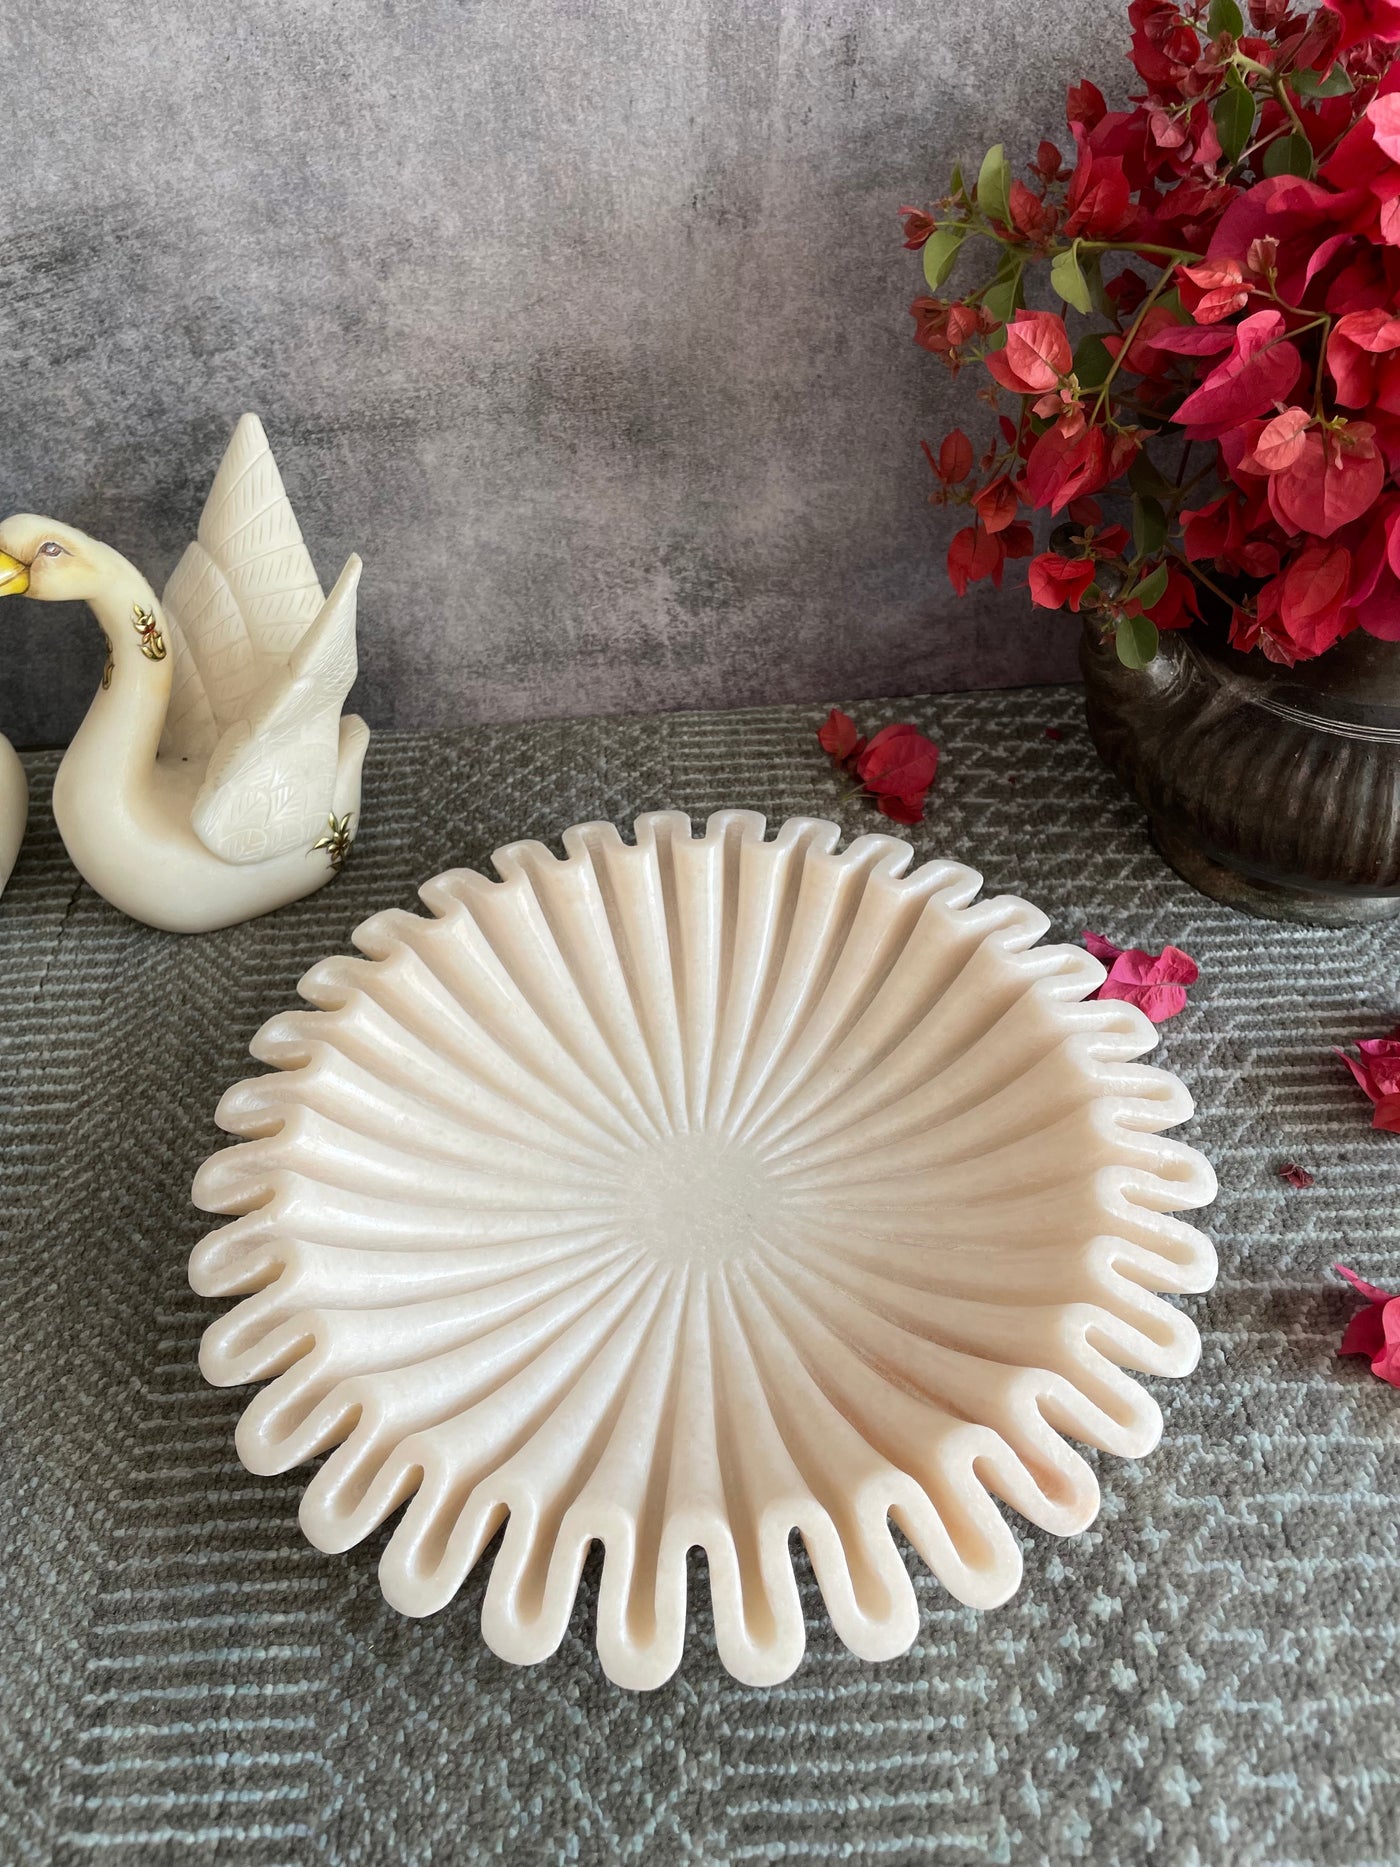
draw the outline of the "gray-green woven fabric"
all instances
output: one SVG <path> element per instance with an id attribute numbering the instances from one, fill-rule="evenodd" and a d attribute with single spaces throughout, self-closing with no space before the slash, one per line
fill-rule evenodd
<path id="1" fill-rule="evenodd" d="M 159 935 L 127 921 L 77 882 L 47 815 L 53 757 L 37 757 L 30 841 L 0 906 L 4 1298 L 0 1860 L 19 1863 L 341 1863 L 745 1861 L 1323 1863 L 1400 1862 L 1400 1395 L 1335 1350 L 1354 1300 L 1327 1268 L 1340 1257 L 1380 1284 L 1400 1279 L 1400 1138 L 1370 1131 L 1369 1109 L 1329 1047 L 1397 1023 L 1400 928 L 1318 933 L 1252 922 L 1202 900 L 1165 869 L 1089 748 L 1070 689 L 927 700 L 860 714 L 916 718 L 945 748 L 917 851 L 959 858 L 1047 909 L 1062 937 L 1092 926 L 1124 944 L 1185 946 L 1203 975 L 1157 1053 L 1195 1092 L 1199 1118 L 1180 1132 L 1215 1161 L 1221 1198 L 1203 1218 L 1221 1252 L 1216 1291 L 1189 1302 L 1205 1340 L 1201 1368 L 1183 1383 L 1153 1383 L 1167 1416 L 1163 1444 L 1142 1464 L 1097 1457 L 1104 1507 L 1090 1532 L 1064 1544 L 1022 1526 L 1026 1580 L 1009 1605 L 981 1616 L 952 1602 L 911 1557 L 925 1618 L 913 1651 L 879 1668 L 855 1660 L 832 1635 L 800 1550 L 810 1644 L 800 1671 L 776 1690 L 742 1688 L 718 1666 L 700 1563 L 682 1670 L 656 1693 L 630 1696 L 603 1679 L 591 1643 L 598 1568 L 590 1563 L 566 1643 L 550 1662 L 516 1671 L 480 1644 L 481 1571 L 436 1618 L 403 1620 L 379 1596 L 375 1545 L 327 1558 L 296 1527 L 301 1475 L 256 1480 L 237 1464 L 232 1431 L 246 1394 L 206 1388 L 195 1366 L 200 1332 L 215 1311 L 187 1290 L 185 1259 L 206 1225 L 187 1201 L 193 1169 L 221 1140 L 211 1117 L 260 1023 L 294 1000 L 297 977 L 376 907 L 413 904 L 418 882 L 512 840 L 663 806 L 835 815 L 851 830 L 887 826 L 840 787 L 813 741 L 813 709 L 378 736 L 370 755 L 364 827 L 345 875 L 325 891 L 266 920 L 200 939 Z M 1316 1186 L 1294 1192 L 1277 1172 L 1290 1159 L 1314 1170 Z"/>

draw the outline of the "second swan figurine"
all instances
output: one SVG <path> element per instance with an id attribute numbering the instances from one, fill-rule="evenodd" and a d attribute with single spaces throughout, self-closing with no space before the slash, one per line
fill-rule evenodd
<path id="1" fill-rule="evenodd" d="M 115 907 L 152 926 L 174 932 L 204 932 L 253 918 L 317 890 L 341 867 L 358 823 L 361 771 L 370 732 L 362 719 L 340 713 L 356 674 L 356 591 L 362 563 L 352 554 L 329 597 L 324 597 L 259 420 L 245 414 L 226 452 L 192 542 L 157 600 L 145 578 L 116 551 L 67 526 L 30 514 L 15 515 L 0 525 L 0 596 L 23 593 L 42 601 L 86 600 L 102 627 L 109 653 L 100 689 L 61 763 L 54 787 L 54 814 L 69 854 L 83 877 Z"/>
<path id="2" fill-rule="evenodd" d="M 16 860 L 26 825 L 28 789 L 25 771 L 8 740 L 0 735 L 0 893 L 4 888 Z"/>

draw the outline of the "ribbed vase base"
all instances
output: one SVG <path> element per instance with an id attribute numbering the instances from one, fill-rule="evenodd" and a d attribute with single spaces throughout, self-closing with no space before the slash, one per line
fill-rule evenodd
<path id="1" fill-rule="evenodd" d="M 1152 836 L 1160 852 L 1174 870 L 1200 892 L 1235 909 L 1262 918 L 1295 924 L 1337 928 L 1379 922 L 1400 915 L 1400 895 L 1348 894 L 1292 888 L 1248 876 L 1209 857 L 1199 847 L 1158 820 L 1152 820 Z"/>

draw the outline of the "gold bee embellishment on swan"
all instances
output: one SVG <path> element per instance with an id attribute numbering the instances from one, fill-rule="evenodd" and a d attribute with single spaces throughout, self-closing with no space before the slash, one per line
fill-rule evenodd
<path id="1" fill-rule="evenodd" d="M 133 607 L 133 625 L 140 639 L 142 655 L 147 659 L 156 662 L 164 660 L 167 652 L 165 640 L 154 612 L 137 603 Z"/>
<path id="2" fill-rule="evenodd" d="M 312 853 L 325 850 L 328 854 L 331 867 L 338 872 L 344 865 L 352 848 L 353 837 L 350 827 L 352 812 L 338 817 L 332 812 L 328 818 L 328 831 L 312 847 Z"/>

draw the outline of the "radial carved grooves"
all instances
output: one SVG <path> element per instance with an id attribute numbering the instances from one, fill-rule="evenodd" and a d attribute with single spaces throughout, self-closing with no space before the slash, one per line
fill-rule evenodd
<path id="1" fill-rule="evenodd" d="M 359 956 L 325 959 L 301 983 L 311 1007 L 273 1017 L 252 1048 L 274 1070 L 228 1091 L 218 1120 L 240 1143 L 210 1158 L 195 1181 L 199 1204 L 230 1219 L 194 1251 L 194 1287 L 242 1300 L 206 1333 L 201 1366 L 215 1383 L 266 1382 L 240 1421 L 238 1450 L 253 1471 L 323 1459 L 303 1498 L 303 1526 L 319 1548 L 346 1549 L 399 1512 L 380 1569 L 387 1596 L 413 1615 L 445 1607 L 504 1524 L 485 1595 L 482 1632 L 498 1654 L 520 1662 L 548 1655 L 564 1635 L 589 1545 L 604 1548 L 596 1637 L 609 1676 L 634 1687 L 661 1683 L 682 1655 L 688 1551 L 706 1551 L 721 1657 L 741 1680 L 776 1681 L 797 1665 L 805 1635 L 788 1539 L 801 1534 L 835 1628 L 864 1657 L 899 1653 L 917 1633 L 917 1603 L 891 1524 L 961 1601 L 991 1606 L 1016 1588 L 1020 1551 L 996 1500 L 1058 1534 L 1083 1528 L 1098 1506 L 1093 1473 L 1066 1438 L 1131 1457 L 1155 1444 L 1161 1416 L 1131 1375 L 1187 1373 L 1199 1347 L 1191 1322 L 1159 1294 L 1207 1289 L 1215 1271 L 1208 1240 L 1174 1215 L 1213 1197 L 1209 1165 L 1163 1132 L 1191 1113 L 1181 1084 L 1138 1060 L 1156 1038 L 1129 1006 L 1084 1002 L 1103 969 L 1080 949 L 1039 946 L 1046 917 L 1011 897 L 979 902 L 977 875 L 942 861 L 908 872 L 913 852 L 894 837 L 862 836 L 842 852 L 835 825 L 722 812 L 698 835 L 674 812 L 641 817 L 631 844 L 603 823 L 568 830 L 562 859 L 529 842 L 497 852 L 498 881 L 456 870 L 424 885 L 429 917 L 386 911 L 357 930 Z"/>

